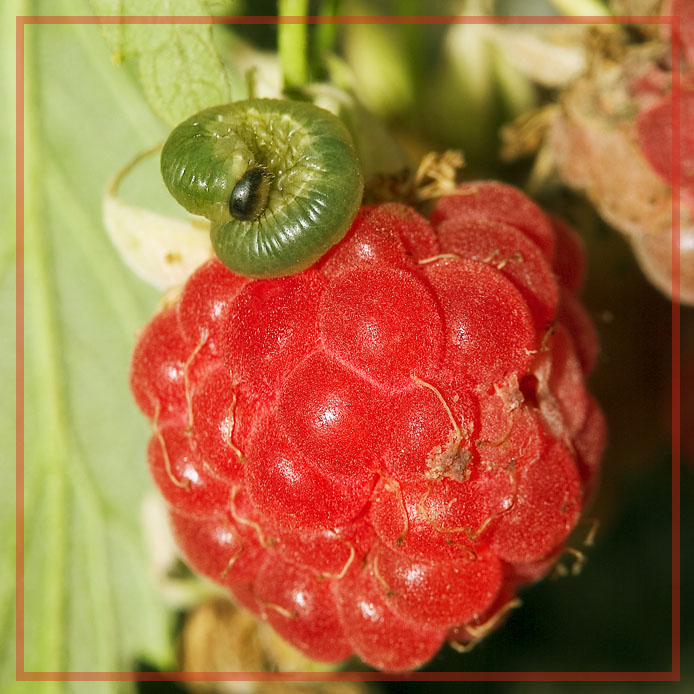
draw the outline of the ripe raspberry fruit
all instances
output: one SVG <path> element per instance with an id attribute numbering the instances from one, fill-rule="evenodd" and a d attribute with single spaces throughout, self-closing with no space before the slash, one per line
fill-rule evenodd
<path id="1" fill-rule="evenodd" d="M 135 400 L 155 425 L 148 456 L 153 477 L 170 506 L 171 521 L 180 549 L 194 569 L 229 589 L 239 603 L 269 623 L 288 641 L 312 658 L 334 663 L 354 653 L 375 669 L 406 670 L 421 667 L 448 640 L 469 645 L 499 623 L 513 604 L 518 587 L 542 577 L 551 569 L 595 485 L 606 432 L 600 409 L 585 388 L 584 379 L 594 363 L 598 344 L 590 320 L 577 298 L 584 263 L 580 243 L 568 227 L 550 218 L 517 190 L 494 182 L 467 184 L 439 202 L 429 221 L 399 203 L 362 207 L 345 239 L 306 272 L 286 278 L 254 280 L 237 277 L 212 259 L 190 277 L 177 304 L 164 309 L 142 332 L 133 357 L 131 384 Z"/>

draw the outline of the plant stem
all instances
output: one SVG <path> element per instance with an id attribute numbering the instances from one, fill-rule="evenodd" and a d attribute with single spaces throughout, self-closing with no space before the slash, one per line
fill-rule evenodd
<path id="1" fill-rule="evenodd" d="M 333 50 L 337 39 L 338 27 L 337 23 L 328 23 L 326 24 L 320 24 L 315 27 L 315 35 L 313 44 L 315 56 L 321 61 L 326 54 Z M 338 14 L 340 0 L 326 0 L 321 6 L 321 16 L 326 17 L 336 17 Z"/>
<path id="2" fill-rule="evenodd" d="M 307 25 L 303 23 L 280 23 L 278 29 L 278 50 L 282 66 L 284 83 L 285 88 L 299 87 L 305 84 L 308 80 L 309 75 L 307 49 Z M 308 0 L 278 0 L 278 13 L 281 18 L 292 17 L 306 17 L 308 9 Z"/>

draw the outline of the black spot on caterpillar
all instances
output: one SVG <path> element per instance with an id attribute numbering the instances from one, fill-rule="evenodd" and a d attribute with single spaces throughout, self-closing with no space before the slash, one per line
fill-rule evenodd
<path id="1" fill-rule="evenodd" d="M 269 191 L 269 175 L 260 167 L 254 167 L 247 170 L 232 190 L 230 202 L 230 210 L 231 216 L 238 220 L 253 220 L 262 214 L 266 208 Z"/>
<path id="2" fill-rule="evenodd" d="M 234 272 L 251 277 L 273 277 L 297 273 L 307 268 L 344 236 L 359 208 L 363 190 L 363 182 L 356 152 L 349 133 L 340 120 L 328 112 L 306 102 L 254 99 L 210 108 L 191 117 L 175 128 L 165 143 L 161 158 L 162 175 L 169 191 L 191 213 L 205 216 L 212 222 L 211 233 L 213 247 L 220 260 Z"/>

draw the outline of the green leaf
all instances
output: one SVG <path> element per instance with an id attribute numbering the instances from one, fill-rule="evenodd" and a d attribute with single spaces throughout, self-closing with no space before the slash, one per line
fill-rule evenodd
<path id="1" fill-rule="evenodd" d="M 0 455 L 5 463 L 0 466 L 0 488 L 6 492 L 0 509 L 0 689 L 4 689 L 14 679 L 15 663 L 15 532 L 15 481 L 14 468 L 11 464 L 16 455 L 15 434 L 15 400 L 14 395 L 16 384 L 15 361 L 15 327 L 16 275 L 14 270 L 16 254 L 14 234 L 16 181 L 14 116 L 15 110 L 15 14 L 20 14 L 24 8 L 15 0 L 0 5 L 0 98 L 5 107 L 0 110 L 0 159 L 3 163 L 3 184 L 0 188 L 0 226 L 7 232 L 0 235 L 0 321 L 3 328 L 0 332 L 0 378 L 6 395 L 0 401 Z"/>
<path id="2" fill-rule="evenodd" d="M 165 24 L 159 25 L 105 24 L 102 28 L 116 63 L 124 63 L 134 69 L 145 95 L 153 110 L 169 125 L 174 126 L 192 114 L 207 107 L 232 101 L 231 79 L 213 44 L 211 24 Z M 101 16 L 151 15 L 156 16 L 207 16 L 207 5 L 201 0 L 123 0 L 89 0 L 95 14 Z"/>
<path id="3" fill-rule="evenodd" d="M 97 25 L 34 25 L 25 27 L 25 298 L 24 405 L 25 563 L 25 667 L 27 671 L 130 671 L 142 660 L 161 668 L 172 667 L 172 615 L 155 586 L 142 538 L 141 509 L 144 495 L 152 488 L 144 459 L 149 427 L 132 402 L 128 386 L 129 360 L 136 334 L 154 310 L 158 295 L 129 271 L 108 239 L 101 218 L 102 195 L 110 178 L 133 154 L 164 139 L 165 129 L 152 113 L 130 76 L 113 66 Z M 14 506 L 10 492 L 0 512 L 0 691 L 8 691 L 14 674 Z M 13 392 L 12 356 L 15 295 L 13 245 L 2 235 L 0 275 L 0 317 L 7 328 L 0 332 L 0 376 L 8 394 Z M 33 682 L 18 689 L 33 692 L 134 692 L 134 684 Z M 1 91 L 9 106 L 14 86 L 13 39 L 4 36 Z M 0 443 L 4 460 L 12 460 L 14 432 L 12 412 L 3 412 L 0 421 Z M 88 14 L 85 1 L 63 0 L 52 4 L 51 11 L 71 15 Z M 146 199 L 164 196 L 161 178 L 154 175 L 139 192 Z M 3 3 L 3 10 L 21 9 L 20 14 L 38 13 L 34 4 Z M 3 489 L 13 492 L 12 469 L 0 465 Z M 3 228 L 11 228 L 14 204 L 2 204 Z M 3 133 L 11 132 L 13 114 L 4 114 Z M 3 134 L 2 153 L 13 146 Z M 2 31 L 15 24 L 3 16 Z M 14 399 L 5 397 L 4 408 Z"/>

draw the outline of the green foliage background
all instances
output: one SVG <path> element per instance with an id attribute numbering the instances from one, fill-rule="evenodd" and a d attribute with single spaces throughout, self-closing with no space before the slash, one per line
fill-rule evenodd
<path id="1" fill-rule="evenodd" d="M 128 390 L 128 363 L 136 332 L 152 313 L 159 297 L 124 266 L 104 233 L 100 202 L 107 180 L 135 153 L 164 138 L 169 125 L 203 105 L 226 99 L 240 79 L 208 51 L 206 29 L 177 33 L 165 28 L 133 43 L 125 29 L 107 32 L 108 46 L 97 26 L 27 26 L 25 36 L 25 192 L 25 597 L 27 670 L 130 670 L 145 662 L 162 669 L 173 668 L 174 616 L 154 584 L 141 536 L 139 507 L 150 485 L 144 461 L 148 427 L 133 405 Z M 593 384 L 610 420 L 612 435 L 599 510 L 605 528 L 580 579 L 545 583 L 526 592 L 524 608 L 469 656 L 458 656 L 447 650 L 430 664 L 431 670 L 665 670 L 670 668 L 670 454 L 662 411 L 669 386 L 669 304 L 644 282 L 624 243 L 590 214 L 559 201 L 584 231 L 592 263 L 586 297 L 592 312 L 611 311 L 615 322 L 602 325 L 603 356 Z M 0 190 L 3 235 L 0 239 L 0 379 L 5 391 L 0 419 L 0 486 L 6 496 L 0 514 L 0 692 L 131 692 L 137 685 L 127 683 L 14 683 L 14 472 L 14 327 L 15 313 L 14 178 L 10 171 Z M 88 15 L 93 7 L 84 0 L 14 0 L 2 3 L 0 95 L 3 103 L 0 145 L 3 163 L 14 160 L 14 16 L 47 14 Z M 203 94 L 188 91 L 169 99 L 176 56 L 188 66 L 201 65 L 211 77 Z M 134 3 L 105 0 L 93 3 L 102 11 L 173 14 L 174 3 L 163 0 Z M 158 175 L 140 180 L 136 196 L 142 202 L 166 200 Z M 176 2 L 175 13 L 202 13 L 199 1 Z M 693 495 L 692 467 L 683 468 L 685 500 Z M 403 692 L 426 691 L 420 685 L 400 683 L 389 690 Z M 110 56 L 113 49 L 125 59 L 124 67 L 116 69 Z M 685 512 L 684 536 L 691 539 L 691 512 Z M 689 555 L 685 554 L 685 579 L 694 569 Z M 692 311 L 683 312 L 684 325 L 694 325 Z M 694 651 L 685 630 L 685 654 Z M 514 171 L 495 171 L 500 176 L 514 176 Z"/>

